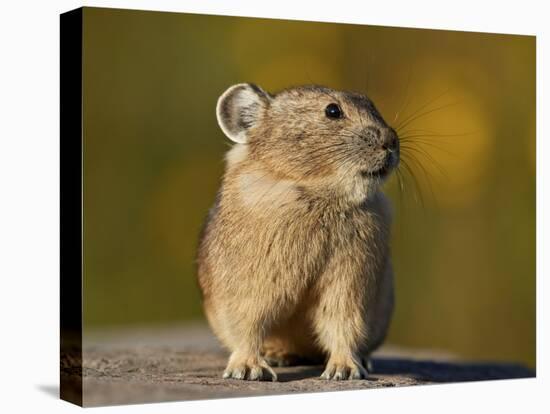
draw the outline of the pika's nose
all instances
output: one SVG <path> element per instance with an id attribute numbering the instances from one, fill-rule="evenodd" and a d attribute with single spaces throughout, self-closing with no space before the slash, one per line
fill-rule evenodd
<path id="1" fill-rule="evenodd" d="M 388 128 L 388 129 L 384 131 L 382 139 L 382 149 L 387 151 L 391 153 L 397 151 L 399 146 L 399 141 L 397 135 L 397 134 L 392 128 Z"/>

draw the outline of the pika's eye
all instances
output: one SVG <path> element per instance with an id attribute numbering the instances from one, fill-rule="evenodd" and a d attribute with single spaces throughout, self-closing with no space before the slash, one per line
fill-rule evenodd
<path id="1" fill-rule="evenodd" d="M 342 117 L 343 115 L 342 111 L 339 105 L 335 104 L 336 103 L 331 103 L 326 107 L 325 112 L 325 113 L 328 118 L 332 118 L 337 119 Z"/>

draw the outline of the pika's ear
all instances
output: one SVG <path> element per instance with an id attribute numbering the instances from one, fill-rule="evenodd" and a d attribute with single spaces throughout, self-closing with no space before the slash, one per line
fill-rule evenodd
<path id="1" fill-rule="evenodd" d="M 228 138 L 237 143 L 246 143 L 248 139 L 248 131 L 260 118 L 263 110 L 269 106 L 271 96 L 256 85 L 247 83 L 243 83 L 232 86 L 223 93 L 218 100 L 216 110 L 217 118 L 219 126 Z"/>

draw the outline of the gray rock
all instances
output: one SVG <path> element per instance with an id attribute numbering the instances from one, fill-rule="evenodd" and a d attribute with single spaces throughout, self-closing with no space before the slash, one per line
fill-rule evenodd
<path id="1" fill-rule="evenodd" d="M 219 347 L 205 326 L 157 329 L 146 331 L 119 331 L 85 336 L 82 370 L 83 405 L 91 406 L 249 396 L 365 389 L 414 385 L 533 377 L 536 373 L 520 365 L 500 363 L 472 363 L 460 361 L 451 355 L 429 351 L 414 351 L 388 346 L 377 352 L 373 360 L 373 372 L 367 380 L 328 381 L 319 379 L 323 366 L 276 367 L 279 382 L 256 382 L 222 379 L 221 376 L 227 360 L 227 354 Z M 68 356 L 62 359 L 62 380 L 69 382 L 79 376 L 80 370 L 75 369 Z"/>

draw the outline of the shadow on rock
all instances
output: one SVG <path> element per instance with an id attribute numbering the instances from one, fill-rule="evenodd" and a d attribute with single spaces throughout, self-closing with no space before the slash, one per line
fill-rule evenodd
<path id="1" fill-rule="evenodd" d="M 375 358 L 373 361 L 373 368 L 374 374 L 387 375 L 403 375 L 423 381 L 430 382 L 452 382 L 471 381 L 524 378 L 535 377 L 534 371 L 519 365 L 513 364 L 477 363 L 460 363 L 440 362 L 392 358 Z"/>

